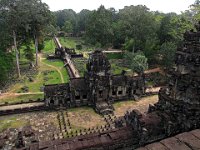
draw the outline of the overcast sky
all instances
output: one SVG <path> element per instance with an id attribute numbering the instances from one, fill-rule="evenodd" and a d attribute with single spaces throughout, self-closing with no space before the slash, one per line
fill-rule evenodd
<path id="1" fill-rule="evenodd" d="M 44 2 L 48 4 L 50 8 L 50 10 L 55 11 L 65 9 L 72 9 L 77 12 L 79 12 L 83 9 L 87 9 L 92 10 L 97 9 L 101 4 L 105 6 L 107 8 L 114 7 L 116 10 L 121 9 L 125 6 L 135 5 L 142 4 L 140 5 L 145 5 L 149 8 L 154 11 L 157 10 L 165 13 L 172 12 L 180 13 L 182 11 L 187 10 L 190 5 L 194 3 L 195 0 L 41 0 Z"/>

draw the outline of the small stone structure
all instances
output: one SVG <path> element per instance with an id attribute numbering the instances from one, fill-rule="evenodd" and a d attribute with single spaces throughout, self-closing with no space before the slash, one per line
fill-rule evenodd
<path id="1" fill-rule="evenodd" d="M 49 54 L 48 59 L 53 59 L 57 58 L 55 59 L 60 59 L 64 60 L 67 54 L 69 57 L 76 58 L 83 57 L 83 54 L 77 54 L 74 48 L 71 48 L 63 47 L 59 41 L 60 40 L 56 37 L 54 37 L 54 42 L 56 46 L 55 50 L 55 54 L 54 55 L 50 55 Z"/>
<path id="2" fill-rule="evenodd" d="M 108 60 L 101 50 L 97 50 L 90 55 L 87 65 L 86 64 L 87 71 L 84 76 L 85 77 L 79 78 L 71 78 L 69 83 L 64 84 L 52 85 L 46 85 L 44 89 L 45 97 L 45 101 L 46 105 L 51 107 L 60 106 L 64 106 L 70 108 L 70 107 L 89 106 L 93 106 L 97 112 L 101 114 L 105 114 L 112 113 L 113 111 L 112 103 L 119 100 L 136 99 L 144 94 L 145 90 L 144 81 L 144 77 L 140 76 L 133 77 L 127 76 L 123 73 L 120 75 L 111 75 L 111 66 Z"/>

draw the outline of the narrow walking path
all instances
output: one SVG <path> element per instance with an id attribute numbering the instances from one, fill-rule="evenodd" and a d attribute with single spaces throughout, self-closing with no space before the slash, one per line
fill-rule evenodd
<path id="1" fill-rule="evenodd" d="M 20 93 L 14 93 L 8 92 L 10 93 L 4 93 L 0 94 L 0 101 L 3 99 L 10 97 L 17 96 L 30 95 L 34 95 L 43 94 L 43 92 L 34 92 Z"/>
<path id="2" fill-rule="evenodd" d="M 0 107 L 0 111 L 11 110 L 16 109 L 29 108 L 39 106 L 44 106 L 45 105 L 44 102 L 35 102 L 35 103 L 21 104 L 16 105 L 2 106 Z"/>
<path id="3" fill-rule="evenodd" d="M 47 66 L 52 68 L 56 70 L 59 74 L 61 79 L 61 82 L 64 83 L 64 79 L 62 74 L 60 70 L 61 69 L 59 69 L 56 67 L 52 65 L 50 65 L 42 61 L 42 59 L 45 59 L 41 57 L 41 54 L 38 55 L 39 57 L 40 62 Z"/>
<path id="4" fill-rule="evenodd" d="M 143 113 L 147 112 L 149 107 L 149 104 L 156 104 L 154 103 L 158 102 L 158 95 L 153 95 L 155 96 L 150 96 L 139 99 L 139 101 L 125 101 L 114 103 L 114 107 L 115 109 L 114 114 L 118 117 L 122 116 L 128 111 L 130 111 L 136 109 Z"/>

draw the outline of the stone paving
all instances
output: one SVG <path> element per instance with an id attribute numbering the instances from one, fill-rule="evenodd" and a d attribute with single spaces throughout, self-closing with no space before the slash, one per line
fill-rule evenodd
<path id="1" fill-rule="evenodd" d="M 200 129 L 197 129 L 192 131 L 179 134 L 173 137 L 168 138 L 163 140 L 159 142 L 154 143 L 147 145 L 144 147 L 139 148 L 136 150 L 200 150 Z"/>

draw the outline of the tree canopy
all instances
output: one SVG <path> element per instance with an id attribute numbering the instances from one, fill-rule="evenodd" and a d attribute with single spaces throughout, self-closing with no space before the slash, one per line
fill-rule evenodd
<path id="1" fill-rule="evenodd" d="M 133 6 L 127 6 L 119 10 L 112 8 L 107 9 L 102 5 L 96 10 L 91 11 L 84 9 L 78 13 L 71 9 L 66 9 L 53 12 L 50 12 L 48 5 L 39 0 L 0 0 L 0 28 L 4 30 L 0 30 L 0 48 L 1 56 L 6 57 L 0 61 L 1 65 L 8 66 L 2 70 L 6 75 L 12 67 L 13 61 L 17 62 L 17 59 L 20 59 L 18 50 L 22 45 L 26 47 L 25 52 L 26 58 L 31 61 L 35 60 L 34 53 L 38 53 L 43 47 L 45 35 L 52 36 L 56 33 L 58 29 L 68 33 L 72 33 L 76 36 L 83 35 L 82 39 L 87 43 L 91 44 L 95 47 L 109 48 L 109 47 L 121 49 L 128 51 L 131 56 L 134 51 L 133 61 L 145 63 L 147 61 L 149 65 L 155 64 L 159 64 L 165 67 L 171 66 L 171 60 L 174 55 L 176 47 L 175 45 L 180 45 L 183 38 L 183 34 L 186 30 L 190 30 L 193 24 L 199 21 L 200 17 L 200 0 L 196 0 L 187 11 L 180 13 L 182 14 L 170 13 L 163 13 L 156 11 L 151 11 L 148 7 L 141 5 Z M 35 51 L 29 45 L 35 43 Z M 140 65 L 140 69 L 132 70 L 137 71 L 142 70 Z M 14 45 L 15 53 L 12 51 Z M 6 65 L 5 60 L 9 61 Z M 14 54 L 16 54 L 16 58 L 14 58 Z M 0 80 L 4 78 L 0 76 Z M 136 52 L 142 52 L 140 54 Z"/>
<path id="2" fill-rule="evenodd" d="M 147 59 L 142 52 L 135 52 L 137 53 L 131 52 L 127 52 L 126 51 L 125 56 L 124 58 L 127 63 L 131 69 L 134 73 L 141 74 L 146 70 L 148 69 L 148 66 Z"/>
<path id="3" fill-rule="evenodd" d="M 41 2 L 41 0 L 1 0 L 0 3 L 0 28 L 4 29 L 0 31 L 0 51 L 3 57 L 9 57 L 4 59 L 3 60 L 11 61 L 6 63 L 11 66 L 14 64 L 12 63 L 13 59 L 10 59 L 11 55 L 7 53 L 12 50 L 13 46 L 14 46 L 16 57 L 16 62 L 18 73 L 19 76 L 20 74 L 19 70 L 20 72 L 19 59 L 20 59 L 19 54 L 20 54 L 18 50 L 22 45 L 26 45 L 27 47 L 25 52 L 27 57 L 30 61 L 33 61 L 33 52 L 30 48 L 30 46 L 31 42 L 35 42 L 37 36 L 38 46 L 43 42 L 43 34 L 45 30 L 46 26 L 48 26 L 52 20 L 51 13 L 49 9 L 47 4 Z M 4 75 L 5 74 L 6 75 L 12 67 L 7 67 L 7 69 L 2 69 Z M 1 65 L 5 65 L 5 62 L 1 61 Z M 4 78 L 1 75 L 0 80 Z"/>

